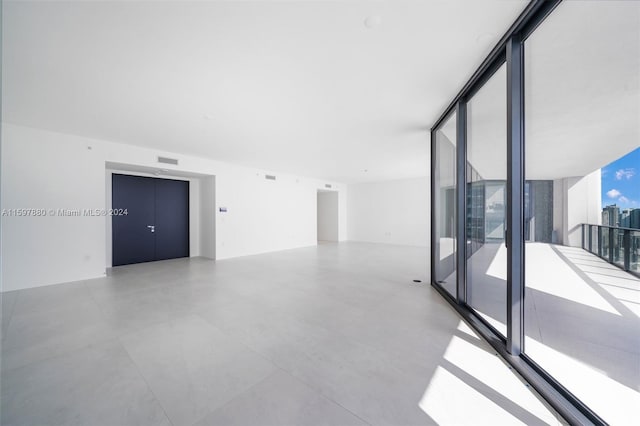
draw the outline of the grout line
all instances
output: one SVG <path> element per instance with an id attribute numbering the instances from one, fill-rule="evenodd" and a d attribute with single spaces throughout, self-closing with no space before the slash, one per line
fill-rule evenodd
<path id="1" fill-rule="evenodd" d="M 200 422 L 205 418 L 210 415 L 220 410 L 239 398 L 249 391 L 265 381 L 278 372 L 275 369 L 274 371 L 250 386 L 235 396 L 220 406 L 210 411 L 209 411 L 199 418 L 195 420 L 192 424 L 196 424 Z M 274 367 L 278 367 L 274 365 Z"/>
<path id="2" fill-rule="evenodd" d="M 169 416 L 164 406 L 161 401 L 151 387 L 146 378 L 141 371 L 138 365 L 135 361 L 122 342 L 119 337 L 115 339 L 120 347 L 122 348 L 124 352 L 131 362 L 142 380 L 145 384 L 152 395 L 162 410 L 170 425 L 174 426 L 173 422 Z"/>
<path id="3" fill-rule="evenodd" d="M 301 378 L 297 376 L 292 372 L 279 365 L 275 360 L 271 359 L 268 355 L 264 354 L 249 346 L 232 335 L 231 335 L 210 322 L 199 313 L 193 313 L 205 321 L 209 325 L 217 330 L 221 333 L 247 350 L 255 354 L 264 360 L 273 365 L 276 369 L 289 375 L 303 384 L 318 394 L 322 397 L 344 409 L 345 410 L 368 425 L 372 424 L 360 416 L 333 399 Z M 257 383 L 233 398 L 234 399 L 247 391 L 257 384 Z M 261 382 L 265 380 L 276 372 L 270 374 L 264 379 L 259 382 Z M 220 406 L 211 412 L 214 412 L 223 406 Z M 228 402 L 222 405 L 225 406 Z"/>
<path id="4" fill-rule="evenodd" d="M 25 364 L 21 364 L 10 368 L 6 368 L 3 364 L 1 371 L 4 372 L 12 371 L 42 363 L 57 358 L 70 355 L 71 353 L 83 350 L 93 346 L 108 342 L 117 339 L 117 336 L 108 336 L 110 337 L 89 342 L 90 343 L 84 343 L 79 346 L 73 346 L 61 352 L 52 354 L 40 359 L 36 359 Z"/>
<path id="5" fill-rule="evenodd" d="M 284 373 L 291 377 L 295 380 L 311 390 L 312 392 L 316 393 L 319 397 L 324 399 L 340 407 L 352 415 L 366 424 L 371 426 L 372 424 L 351 410 L 329 396 L 324 393 L 320 390 L 313 387 L 312 385 L 301 378 L 283 368 L 276 365 L 276 367 Z"/>
<path id="6" fill-rule="evenodd" d="M 10 307 L 10 311 L 8 315 L 6 329 L 7 333 L 8 331 L 12 321 L 15 309 L 18 299 L 21 295 L 22 291 L 19 290 L 16 295 L 13 302 Z M 2 340 L 4 340 L 5 334 L 6 333 L 2 332 Z"/>
<path id="7" fill-rule="evenodd" d="M 40 359 L 36 359 L 29 362 L 12 367 L 7 369 L 4 365 L 0 365 L 0 370 L 3 372 L 12 371 L 37 364 L 57 358 L 68 355 L 74 352 L 80 351 L 92 346 L 117 339 L 118 335 L 110 335 L 102 339 L 92 340 L 87 343 L 84 342 L 79 345 L 71 345 L 71 347 L 65 349 L 60 352 L 51 354 Z M 102 316 L 102 312 L 100 312 L 100 324 L 107 324 Z M 13 304 L 15 308 L 19 294 Z M 11 316 L 13 317 L 13 311 Z"/>

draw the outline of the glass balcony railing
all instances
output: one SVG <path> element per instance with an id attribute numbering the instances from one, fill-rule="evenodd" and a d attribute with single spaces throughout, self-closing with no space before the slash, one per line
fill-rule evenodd
<path id="1" fill-rule="evenodd" d="M 602 225 L 582 224 L 582 248 L 598 256 L 612 264 L 619 267 L 624 270 L 640 277 L 640 229 L 616 227 Z"/>

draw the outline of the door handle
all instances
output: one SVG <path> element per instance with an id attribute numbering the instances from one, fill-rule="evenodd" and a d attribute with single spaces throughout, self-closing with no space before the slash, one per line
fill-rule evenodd
<path id="1" fill-rule="evenodd" d="M 155 231 L 155 226 L 153 225 L 147 225 L 147 229 L 148 227 L 153 234 Z"/>

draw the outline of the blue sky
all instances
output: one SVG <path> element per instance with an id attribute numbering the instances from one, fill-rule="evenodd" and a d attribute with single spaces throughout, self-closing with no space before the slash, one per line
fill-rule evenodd
<path id="1" fill-rule="evenodd" d="M 616 204 L 622 208 L 640 208 L 640 147 L 611 163 L 601 169 L 602 175 L 602 207 L 613 204 Z"/>

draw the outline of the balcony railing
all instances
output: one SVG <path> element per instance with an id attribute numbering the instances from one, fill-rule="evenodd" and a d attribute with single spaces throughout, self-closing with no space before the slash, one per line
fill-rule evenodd
<path id="1" fill-rule="evenodd" d="M 596 255 L 614 265 L 628 272 L 640 277 L 640 229 L 617 227 L 602 225 L 582 224 L 582 248 Z"/>

